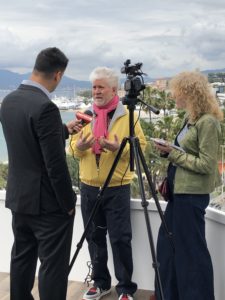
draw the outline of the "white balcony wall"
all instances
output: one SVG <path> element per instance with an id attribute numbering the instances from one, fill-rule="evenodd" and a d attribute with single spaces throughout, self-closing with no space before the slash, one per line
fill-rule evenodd
<path id="1" fill-rule="evenodd" d="M 132 200 L 131 206 L 132 210 L 131 212 L 133 233 L 133 249 L 134 271 L 133 280 L 137 282 L 140 289 L 154 290 L 154 270 L 152 267 L 152 260 L 143 208 L 141 205 L 140 200 Z M 208 245 L 212 258 L 214 270 L 215 288 L 215 292 L 216 300 L 225 300 L 225 287 L 224 283 L 225 273 L 225 213 L 208 207 L 206 217 L 206 232 Z M 11 212 L 7 209 L 4 206 L 5 193 L 0 191 L 0 272 L 9 272 L 10 255 L 11 247 L 13 239 L 11 227 Z M 89 259 L 86 242 L 84 242 L 70 274 L 70 280 L 83 281 L 88 271 L 86 263 Z M 83 233 L 83 225 L 81 215 L 80 207 L 78 198 L 77 210 L 74 227 L 74 231 L 71 256 L 75 253 L 76 246 Z M 160 218 L 153 201 L 150 201 L 148 208 L 148 213 L 154 240 L 154 243 L 156 243 L 157 234 L 160 223 Z M 111 250 L 109 245 L 109 268 L 112 275 L 113 283 L 114 285 L 116 281 L 114 274 Z M 165 202 L 161 202 L 163 211 L 165 207 Z"/>

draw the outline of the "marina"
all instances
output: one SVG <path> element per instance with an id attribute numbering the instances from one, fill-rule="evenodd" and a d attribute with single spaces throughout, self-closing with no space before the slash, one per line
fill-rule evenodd
<path id="1" fill-rule="evenodd" d="M 78 96 L 73 98 L 73 97 L 70 98 L 65 96 L 54 94 L 52 98 L 52 101 L 56 104 L 60 111 L 62 120 L 65 124 L 66 123 L 74 119 L 75 115 L 75 112 L 78 110 L 84 111 L 91 104 L 87 105 L 86 105 L 83 98 Z M 8 160 L 7 149 L 2 129 L 2 127 L 0 124 L 0 162 L 5 163 L 7 163 Z M 11 92 L 11 90 L 0 90 L 0 106 L 3 99 L 7 94 Z"/>
<path id="2" fill-rule="evenodd" d="M 2 129 L 2 127 L 0 124 L 0 162 L 7 163 L 8 159 L 7 150 L 6 144 Z M 64 111 L 60 111 L 62 120 L 65 124 L 66 123 L 74 119 L 75 117 L 75 111 L 71 110 L 62 110 Z"/>
<path id="3" fill-rule="evenodd" d="M 89 104 L 85 104 L 84 99 L 81 97 L 69 98 L 65 96 L 59 95 L 61 96 L 53 95 L 52 100 L 57 106 L 59 108 L 62 120 L 65 124 L 75 118 L 75 113 L 78 111 L 85 111 L 91 104 L 91 98 L 88 103 Z M 7 150 L 4 136 L 3 134 L 2 127 L 0 124 L 0 162 L 6 163 L 8 159 L 7 152 Z M 138 114 L 140 110 L 140 118 L 142 118 L 149 121 L 149 113 L 147 113 L 142 110 L 141 111 L 139 104 L 135 107 Z M 0 89 L 0 103 L 3 98 L 11 91 L 8 90 L 4 91 Z M 158 115 L 153 115 L 150 117 L 156 120 L 162 117 L 162 114 Z"/>
<path id="4" fill-rule="evenodd" d="M 70 99 L 64 96 L 60 96 L 60 97 L 55 96 L 52 98 L 52 102 L 60 109 L 58 110 L 80 110 L 78 109 L 85 110 L 89 105 L 84 104 L 84 99 L 80 97 L 78 97 L 74 99 Z"/>

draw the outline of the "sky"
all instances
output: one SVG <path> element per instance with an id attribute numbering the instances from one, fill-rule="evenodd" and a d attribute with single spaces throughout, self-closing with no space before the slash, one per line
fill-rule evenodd
<path id="1" fill-rule="evenodd" d="M 105 66 L 115 69 L 122 78 L 126 76 L 119 73 L 126 59 L 131 59 L 131 64 L 143 62 L 142 71 L 152 78 L 170 77 L 182 71 L 195 69 L 204 70 L 225 68 L 225 0 L 219 0 L 126 0 L 35 0 L 6 0 L 1 2 L 0 17 L 0 68 L 22 73 L 31 71 L 37 54 L 41 50 L 45 48 L 55 46 L 61 49 L 69 59 L 69 64 L 65 74 L 75 79 L 88 80 L 90 72 L 96 67 Z"/>

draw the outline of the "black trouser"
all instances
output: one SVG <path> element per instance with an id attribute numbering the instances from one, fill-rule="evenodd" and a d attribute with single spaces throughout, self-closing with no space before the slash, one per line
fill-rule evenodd
<path id="1" fill-rule="evenodd" d="M 38 281 L 40 300 L 65 300 L 66 298 L 68 275 L 68 270 L 72 237 L 74 216 L 70 216 L 66 214 L 56 213 L 43 214 L 36 216 L 13 213 L 12 225 L 14 236 L 14 242 L 12 250 L 11 259 L 10 288 L 10 300 L 34 300 L 31 292 L 34 283 L 37 260 L 39 258 L 41 263 L 39 271 Z"/>
<path id="2" fill-rule="evenodd" d="M 125 186 L 107 187 L 101 200 L 101 204 L 91 225 L 90 226 L 87 236 L 88 245 L 93 267 L 92 279 L 94 280 L 94 285 L 108 290 L 111 286 L 111 277 L 107 265 L 108 255 L 107 248 L 106 235 L 108 230 L 113 255 L 115 274 L 118 281 L 116 288 L 118 294 L 124 293 L 133 294 L 137 290 L 137 285 L 131 281 L 133 271 L 133 267 L 131 243 L 132 238 L 130 216 L 130 185 L 123 185 Z M 87 223 L 95 203 L 99 188 L 86 185 L 82 183 L 81 188 L 81 205 L 84 225 Z"/>
<path id="3" fill-rule="evenodd" d="M 163 227 L 161 226 L 159 231 L 157 247 L 157 258 L 160 265 L 159 269 L 165 300 L 214 300 L 213 273 L 212 264 L 205 237 L 205 219 L 204 221 L 205 210 L 209 202 L 209 195 L 183 194 L 174 194 L 172 199 L 168 203 L 165 213 L 165 220 L 169 229 L 172 233 L 175 247 L 175 252 L 172 251 L 171 245 Z M 158 288 L 156 286 L 156 294 L 157 300 L 160 299 Z"/>

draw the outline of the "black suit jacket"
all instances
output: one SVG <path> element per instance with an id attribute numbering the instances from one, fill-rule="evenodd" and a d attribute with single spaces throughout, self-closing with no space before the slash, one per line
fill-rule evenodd
<path id="1" fill-rule="evenodd" d="M 72 185 L 66 161 L 65 148 L 65 137 L 68 133 L 66 126 L 62 124 L 61 116 L 57 107 L 47 96 L 43 91 L 35 87 L 21 84 L 17 90 L 6 96 L 1 105 L 0 117 L 5 137 L 8 150 L 9 168 L 6 196 L 6 206 L 14 212 L 29 214 L 38 214 L 42 212 L 47 212 L 60 211 L 67 212 L 75 207 L 76 196 L 72 189 Z"/>

